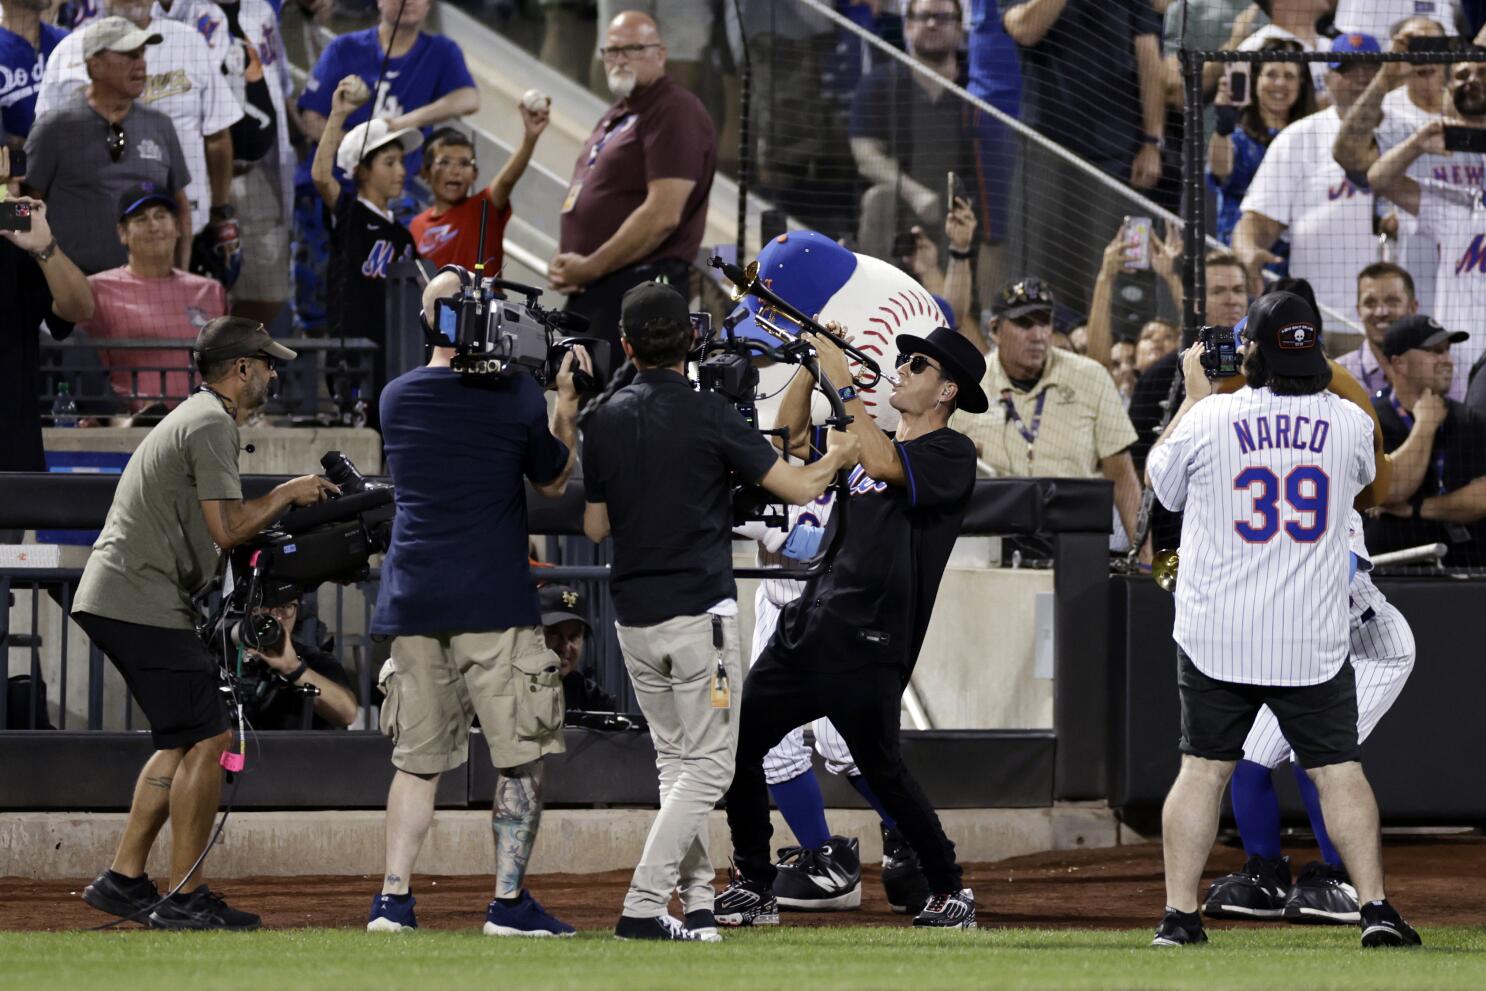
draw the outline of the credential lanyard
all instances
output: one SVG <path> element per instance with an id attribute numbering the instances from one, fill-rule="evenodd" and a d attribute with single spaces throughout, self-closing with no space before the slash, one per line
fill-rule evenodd
<path id="1" fill-rule="evenodd" d="M 626 113 L 616 118 L 604 131 L 600 138 L 592 147 L 586 164 L 590 167 L 596 162 L 597 158 L 612 135 L 619 131 L 628 120 L 633 117 L 634 113 Z"/>
<path id="2" fill-rule="evenodd" d="M 1438 491 L 1442 495 L 1446 492 L 1444 467 L 1445 457 L 1444 447 L 1440 435 L 1443 430 L 1443 424 L 1437 429 L 1433 444 L 1438 448 L 1434 461 Z M 1402 406 L 1394 392 L 1390 389 L 1387 394 L 1390 403 L 1395 412 L 1411 431 L 1415 420 Z"/>
<path id="3" fill-rule="evenodd" d="M 1036 396 L 1034 410 L 1030 424 L 1025 423 L 1020 416 L 1014 404 L 1012 390 L 1008 388 L 1001 391 L 1001 401 L 1005 410 L 1007 420 L 1014 424 L 1028 446 L 1028 462 L 1033 461 L 1035 444 L 1040 428 L 1043 411 L 1049 387 L 1045 386 Z"/>

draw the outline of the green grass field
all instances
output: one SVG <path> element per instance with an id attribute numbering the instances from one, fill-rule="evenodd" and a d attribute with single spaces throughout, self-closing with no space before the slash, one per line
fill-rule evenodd
<path id="1" fill-rule="evenodd" d="M 725 944 L 636 944 L 593 933 L 566 940 L 510 940 L 448 932 L 371 936 L 356 930 L 281 930 L 244 935 L 144 933 L 0 933 L 0 988 L 85 988 L 103 991 L 157 991 L 168 988 L 292 991 L 301 987 L 447 991 L 475 987 L 522 991 L 551 988 L 713 991 L 789 989 L 962 988 L 1053 989 L 1194 988 L 1202 991 L 1368 989 L 1486 989 L 1486 928 L 1433 928 L 1423 931 L 1427 946 L 1415 951 L 1361 951 L 1356 929 L 1253 929 L 1214 932 L 1214 943 L 1188 950 L 1148 949 L 1149 931 L 987 930 L 935 934 L 900 928 L 809 929 L 730 933 Z"/>

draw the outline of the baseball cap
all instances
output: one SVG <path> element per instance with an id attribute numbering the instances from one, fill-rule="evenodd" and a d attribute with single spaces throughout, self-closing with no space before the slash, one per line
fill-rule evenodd
<path id="1" fill-rule="evenodd" d="M 624 294 L 621 304 L 621 327 L 639 328 L 652 321 L 662 320 L 675 325 L 687 325 L 691 321 L 687 301 L 675 288 L 667 284 L 655 282 L 646 282 L 633 287 Z"/>
<path id="2" fill-rule="evenodd" d="M 178 211 L 178 204 L 175 196 L 157 183 L 146 181 L 129 184 L 121 194 L 117 202 L 118 209 L 117 216 L 121 223 L 131 214 L 152 203 L 158 203 L 167 207 L 174 213 Z"/>
<path id="3" fill-rule="evenodd" d="M 349 176 L 362 161 L 384 146 L 395 142 L 399 144 L 405 153 L 415 150 L 422 144 L 422 134 L 417 128 L 408 128 L 392 131 L 387 121 L 379 118 L 373 118 L 354 127 L 344 135 L 337 150 L 336 162 L 340 169 Z"/>
<path id="4" fill-rule="evenodd" d="M 1381 348 L 1386 357 L 1395 357 L 1413 349 L 1427 349 L 1447 341 L 1451 344 L 1458 344 L 1468 339 L 1469 335 L 1463 331 L 1449 331 L 1434 318 L 1423 314 L 1414 314 L 1399 318 L 1389 325 Z"/>
<path id="5" fill-rule="evenodd" d="M 1343 33 L 1332 39 L 1330 51 L 1337 54 L 1350 53 L 1377 53 L 1381 51 L 1381 46 L 1377 38 L 1370 34 L 1359 32 Z M 1328 62 L 1329 69 L 1338 70 L 1343 68 L 1346 63 L 1339 61 Z"/>
<path id="6" fill-rule="evenodd" d="M 784 232 L 769 241 L 757 255 L 758 277 L 768 288 L 804 313 L 813 315 L 822 313 L 858 270 L 858 256 L 825 234 L 809 230 Z M 728 318 L 737 337 L 758 340 L 777 346 L 779 340 L 760 324 L 760 319 L 791 335 L 800 333 L 800 327 L 787 315 L 774 309 L 755 295 L 744 296 Z"/>
<path id="7" fill-rule="evenodd" d="M 1328 369 L 1314 310 L 1301 296 L 1287 292 L 1273 292 L 1262 296 L 1250 306 L 1243 333 L 1246 339 L 1258 345 L 1273 373 L 1291 377 L 1319 375 Z"/>
<path id="8" fill-rule="evenodd" d="M 291 360 L 297 357 L 296 352 L 274 341 L 261 323 L 238 317 L 225 316 L 210 320 L 200 330 L 193 350 L 201 356 L 213 360 L 264 354 L 283 360 Z"/>
<path id="9" fill-rule="evenodd" d="M 1053 312 L 1055 305 L 1052 289 L 1042 279 L 1035 277 L 1026 277 L 1003 285 L 991 306 L 993 317 L 1015 318 L 1034 312 Z"/>
<path id="10" fill-rule="evenodd" d="M 162 35 L 142 29 L 126 18 L 119 16 L 109 16 L 96 21 L 85 28 L 82 39 L 83 57 L 88 59 L 104 51 L 131 52 L 148 45 L 160 44 L 163 40 Z"/>
<path id="11" fill-rule="evenodd" d="M 539 590 L 539 596 L 542 626 L 550 626 L 568 620 L 578 620 L 591 632 L 592 627 L 587 617 L 586 597 L 572 586 L 563 584 L 543 585 Z"/>

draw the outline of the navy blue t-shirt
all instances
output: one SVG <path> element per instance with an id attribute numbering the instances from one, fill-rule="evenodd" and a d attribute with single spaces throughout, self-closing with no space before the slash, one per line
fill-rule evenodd
<path id="1" fill-rule="evenodd" d="M 6 134 L 23 138 L 29 135 L 34 119 L 34 109 L 46 64 L 56 46 L 67 36 L 67 30 L 42 21 L 40 25 L 39 49 L 33 48 L 28 40 L 8 29 L 0 28 L 0 124 Z"/>
<path id="2" fill-rule="evenodd" d="M 540 387 L 528 375 L 464 376 L 448 368 L 422 367 L 398 377 L 383 390 L 379 404 L 384 448 L 397 499 L 391 546 L 382 567 L 380 587 L 371 632 L 383 635 L 426 635 L 497 630 L 540 625 L 538 600 L 528 563 L 528 527 L 523 476 L 540 485 L 559 476 L 569 456 L 566 446 L 548 431 L 546 405 Z"/>

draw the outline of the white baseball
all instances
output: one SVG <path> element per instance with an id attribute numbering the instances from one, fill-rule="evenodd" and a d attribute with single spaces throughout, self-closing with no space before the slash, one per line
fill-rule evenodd
<path id="1" fill-rule="evenodd" d="M 347 88 L 347 95 L 349 99 L 358 104 L 363 103 L 370 97 L 370 90 L 366 83 L 358 76 L 352 76 L 346 77 L 351 80 L 351 84 Z"/>
<path id="2" fill-rule="evenodd" d="M 541 113 L 550 109 L 551 100 L 549 96 L 536 89 L 529 89 L 522 95 L 521 102 L 522 106 L 530 112 L 535 113 Z"/>

